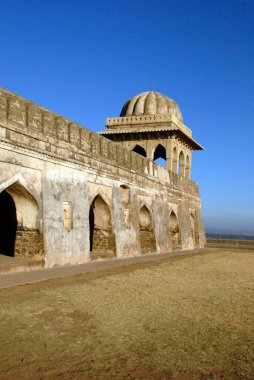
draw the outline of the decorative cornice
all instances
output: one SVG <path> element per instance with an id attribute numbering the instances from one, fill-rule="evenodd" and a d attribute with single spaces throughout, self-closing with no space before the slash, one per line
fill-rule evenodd
<path id="1" fill-rule="evenodd" d="M 109 129 L 118 129 L 118 127 L 124 128 L 127 127 L 134 127 L 137 125 L 145 124 L 147 128 L 151 123 L 156 128 L 156 124 L 160 124 L 157 126 L 159 127 L 161 123 L 173 123 L 178 128 L 182 130 L 189 136 L 193 135 L 192 134 L 191 130 L 178 119 L 174 115 L 166 114 L 157 114 L 153 115 L 142 115 L 132 116 L 120 117 L 106 118 L 106 127 Z"/>
<path id="2" fill-rule="evenodd" d="M 185 143 L 193 150 L 204 150 L 204 148 L 199 144 L 191 137 L 189 136 L 181 130 L 175 127 L 162 127 L 160 128 L 156 128 L 152 129 L 146 128 L 138 128 L 136 129 L 132 128 L 112 129 L 99 132 L 100 136 L 104 136 L 114 141 L 120 141 L 118 140 L 124 141 L 130 139 L 131 136 L 133 136 L 132 140 L 147 140 L 150 138 L 157 138 L 157 134 L 159 139 L 166 139 L 171 138 L 174 136 L 181 140 Z M 122 140 L 121 138 L 122 135 Z"/>

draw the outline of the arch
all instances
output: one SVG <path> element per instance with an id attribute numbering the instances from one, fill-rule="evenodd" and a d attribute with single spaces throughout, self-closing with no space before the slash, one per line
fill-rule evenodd
<path id="1" fill-rule="evenodd" d="M 186 159 L 186 163 L 185 174 L 186 178 L 190 179 L 190 158 L 188 154 L 187 153 Z"/>
<path id="2" fill-rule="evenodd" d="M 145 149 L 141 146 L 137 144 L 132 150 L 133 151 L 145 157 L 147 157 L 147 154 Z"/>
<path id="3" fill-rule="evenodd" d="M 155 162 L 160 165 L 166 167 L 167 165 L 167 163 L 166 158 L 167 160 L 166 153 L 166 149 L 162 144 L 158 144 L 154 151 L 153 160 Z"/>
<path id="4" fill-rule="evenodd" d="M 193 242 L 193 248 L 198 247 L 199 245 L 199 241 L 198 224 L 197 219 L 195 213 L 191 213 L 190 215 L 191 227 L 191 231 Z"/>
<path id="5" fill-rule="evenodd" d="M 39 231 L 39 224 L 40 219 L 39 210 L 38 204 L 36 200 L 28 190 L 18 181 L 11 184 L 6 190 L 13 198 L 16 206 L 17 213 L 18 229 L 21 230 L 35 230 Z"/>
<path id="6" fill-rule="evenodd" d="M 90 255 L 92 260 L 99 258 L 111 258 L 115 256 L 115 236 L 113 232 L 111 220 L 111 215 L 109 207 L 102 197 L 99 195 L 97 195 L 91 204 L 89 212 L 90 234 Z"/>
<path id="7" fill-rule="evenodd" d="M 6 189 L 12 187 L 10 186 L 16 184 L 16 186 L 18 186 L 23 189 L 29 194 L 30 194 L 37 204 L 40 211 L 42 207 L 41 203 L 41 199 L 39 195 L 32 185 L 27 182 L 20 174 L 16 174 L 15 176 L 8 180 L 0 184 L 0 192 L 1 192 Z"/>
<path id="8" fill-rule="evenodd" d="M 153 226 L 151 213 L 150 212 L 146 205 L 144 205 L 140 208 L 139 215 L 139 229 L 140 243 L 142 255 L 143 254 L 156 251 L 156 244 L 154 231 Z"/>
<path id="9" fill-rule="evenodd" d="M 0 193 L 0 254 L 10 256 L 14 256 L 15 249 L 15 245 L 17 226 L 17 219 L 16 208 L 15 203 L 12 197 L 8 192 L 4 190 L 4 191 Z"/>
<path id="10" fill-rule="evenodd" d="M 1 192 L 2 209 L 9 207 L 9 213 L 12 213 L 12 219 L 16 221 L 16 228 L 14 240 L 15 248 L 11 255 L 14 256 L 24 257 L 43 256 L 44 252 L 43 243 L 43 236 L 40 232 L 40 213 L 37 201 L 25 187 L 21 185 L 20 180 L 12 183 Z M 14 228 L 13 230 L 12 238 L 8 237 L 9 244 L 13 244 L 12 240 L 14 235 Z M 9 206 L 11 202 L 13 206 Z M 1 227 L 3 232 L 5 230 Z M 15 217 L 14 214 L 14 209 L 15 211 Z"/>
<path id="11" fill-rule="evenodd" d="M 172 250 L 175 250 L 180 248 L 181 246 L 180 233 L 178 219 L 174 211 L 172 210 L 170 214 L 169 223 L 170 232 L 171 238 L 171 242 Z"/>
<path id="12" fill-rule="evenodd" d="M 175 146 L 173 149 L 173 162 L 172 169 L 174 173 L 177 173 L 178 166 L 178 162 L 177 149 Z"/>
<path id="13" fill-rule="evenodd" d="M 179 164 L 178 173 L 183 176 L 184 176 L 185 172 L 185 160 L 183 151 L 181 151 L 179 155 Z"/>

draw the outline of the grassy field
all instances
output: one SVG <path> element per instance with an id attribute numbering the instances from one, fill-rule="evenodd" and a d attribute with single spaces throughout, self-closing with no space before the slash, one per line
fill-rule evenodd
<path id="1" fill-rule="evenodd" d="M 216 250 L 199 254 L 171 258 L 160 262 L 138 264 L 95 273 L 86 274 L 3 290 L 0 291 L 0 379 L 27 379 L 31 380 L 44 379 L 171 379 L 254 379 L 254 251 L 224 250 Z"/>

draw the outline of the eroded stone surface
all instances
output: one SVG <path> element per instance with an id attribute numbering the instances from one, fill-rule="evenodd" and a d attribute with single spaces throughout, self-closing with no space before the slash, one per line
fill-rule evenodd
<path id="1" fill-rule="evenodd" d="M 6 210 L 0 224 L 0 251 L 3 238 L 2 223 L 9 224 L 9 228 L 16 228 L 16 255 L 23 257 L 44 256 L 46 266 L 81 263 L 91 261 L 91 230 L 90 209 L 96 198 L 100 197 L 108 208 L 107 218 L 103 210 L 99 210 L 101 223 L 95 226 L 94 233 L 97 240 L 95 247 L 99 252 L 105 249 L 113 257 L 139 256 L 145 251 L 162 252 L 171 251 L 175 246 L 170 217 L 174 211 L 176 219 L 173 229 L 179 235 L 179 248 L 186 249 L 204 246 L 205 238 L 200 208 L 200 199 L 197 184 L 191 181 L 185 176 L 179 175 L 158 165 L 123 146 L 104 138 L 69 120 L 5 90 L 0 88 L 0 145 L 1 155 L 0 192 L 6 191 L 12 198 L 15 205 L 16 226 L 14 226 L 10 211 Z M 144 206 L 148 210 L 149 223 L 142 226 L 141 210 Z"/>

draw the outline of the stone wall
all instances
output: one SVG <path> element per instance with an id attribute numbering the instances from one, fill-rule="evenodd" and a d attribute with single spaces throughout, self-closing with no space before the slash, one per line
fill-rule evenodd
<path id="1" fill-rule="evenodd" d="M 104 258 L 108 257 L 109 258 L 115 257 L 116 255 L 115 238 L 115 236 L 112 230 L 97 228 L 96 227 L 93 231 L 93 239 L 91 257 L 96 256 L 97 259 L 101 253 L 97 251 L 99 251 L 103 252 Z"/>
<path id="2" fill-rule="evenodd" d="M 29 258 L 38 257 L 43 257 L 44 255 L 44 248 L 43 235 L 41 234 L 37 231 L 25 231 L 18 230 L 16 234 L 15 249 L 15 257 Z"/>
<path id="3" fill-rule="evenodd" d="M 89 210 L 96 197 L 100 196 L 110 209 L 112 233 L 115 239 L 114 255 L 121 257 L 140 255 L 142 251 L 167 252 L 172 249 L 169 223 L 170 213 L 173 207 L 178 219 L 182 249 L 193 249 L 193 244 L 190 213 L 195 214 L 200 247 L 204 246 L 205 238 L 200 208 L 200 199 L 197 184 L 155 164 L 151 161 L 112 142 L 56 114 L 19 97 L 5 90 L 0 90 L 0 150 L 1 154 L 0 191 L 11 189 L 24 194 L 28 191 L 36 205 L 36 221 L 40 235 L 34 234 L 33 238 L 20 231 L 17 235 L 16 247 L 17 253 L 30 256 L 42 253 L 42 235 L 44 244 L 44 254 L 46 266 L 82 263 L 94 258 L 90 252 L 90 235 Z M 140 232 L 139 220 L 141 207 L 145 206 L 150 210 L 153 229 L 153 236 L 145 231 Z M 109 247 L 108 252 L 113 251 L 113 240 L 106 240 L 96 231 L 98 251 L 102 252 L 102 247 Z M 65 219 L 68 210 L 68 224 Z"/>
<path id="4" fill-rule="evenodd" d="M 171 242 L 172 250 L 177 250 L 181 249 L 181 242 L 180 237 L 179 230 L 171 229 Z"/>
<path id="5" fill-rule="evenodd" d="M 116 144 L 61 116 L 22 98 L 12 93 L 0 88 L 0 140 L 7 143 L 40 153 L 45 157 L 59 160 L 60 159 L 83 166 L 91 167 L 108 173 L 111 177 L 118 178 L 121 176 L 128 179 L 132 176 L 142 184 L 151 182 L 150 186 L 154 186 L 154 181 L 166 184 L 183 191 L 199 196 L 198 187 L 195 182 L 191 181 L 186 178 L 180 177 L 176 174 L 154 163 L 154 162 Z M 96 156 L 96 162 L 93 160 Z"/>
<path id="6" fill-rule="evenodd" d="M 156 247 L 155 236 L 153 231 L 140 230 L 139 235 L 141 250 L 142 254 L 156 252 Z"/>

